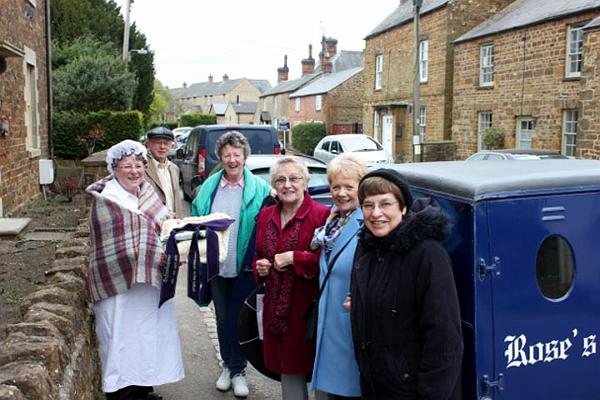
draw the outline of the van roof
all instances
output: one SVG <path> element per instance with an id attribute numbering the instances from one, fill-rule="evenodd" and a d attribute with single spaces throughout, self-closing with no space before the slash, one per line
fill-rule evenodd
<path id="1" fill-rule="evenodd" d="M 391 167 L 400 172 L 412 186 L 437 192 L 449 194 L 456 197 L 476 201 L 492 198 L 519 197 L 559 191 L 564 192 L 600 190 L 600 160 L 548 159 L 546 160 L 524 160 L 476 162 L 454 161 L 396 164 Z"/>

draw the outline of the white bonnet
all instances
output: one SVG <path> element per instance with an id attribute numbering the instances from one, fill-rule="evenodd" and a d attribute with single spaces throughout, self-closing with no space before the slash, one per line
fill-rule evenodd
<path id="1" fill-rule="evenodd" d="M 109 149 L 107 153 L 106 160 L 108 171 L 112 174 L 114 173 L 113 168 L 122 158 L 133 155 L 136 156 L 142 156 L 145 160 L 147 156 L 147 149 L 140 143 L 133 140 L 128 139 L 114 145 Z"/>

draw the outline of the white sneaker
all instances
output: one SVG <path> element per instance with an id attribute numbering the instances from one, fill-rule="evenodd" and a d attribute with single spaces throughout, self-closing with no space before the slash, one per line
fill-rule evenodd
<path id="1" fill-rule="evenodd" d="M 220 391 L 228 391 L 231 387 L 232 379 L 231 381 L 230 372 L 227 367 L 223 367 L 223 370 L 218 379 L 216 382 L 216 389 Z"/>
<path id="2" fill-rule="evenodd" d="M 231 384 L 232 384 L 235 397 L 239 397 L 246 398 L 249 394 L 249 389 L 246 380 L 245 373 L 243 372 L 234 376 L 231 380 Z"/>

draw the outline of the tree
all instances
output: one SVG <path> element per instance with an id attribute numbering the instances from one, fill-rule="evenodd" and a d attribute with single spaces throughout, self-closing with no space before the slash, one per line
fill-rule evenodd
<path id="1" fill-rule="evenodd" d="M 134 91 L 137 83 L 134 74 L 127 70 L 126 64 L 119 57 L 108 55 L 95 56 L 83 55 L 66 65 L 56 70 L 53 77 L 54 92 L 54 103 L 57 111 L 97 111 L 106 109 L 110 110 L 121 111 L 130 109 Z"/>
<path id="2" fill-rule="evenodd" d="M 153 100 L 154 92 L 155 69 L 153 64 L 154 58 L 154 53 L 150 51 L 143 55 L 132 53 L 131 56 L 130 66 L 136 77 L 138 82 L 134 95 L 132 104 L 133 108 L 140 111 L 148 116 L 151 104 Z M 131 35 L 133 36 L 130 41 L 130 49 L 141 49 L 147 47 L 145 35 L 138 32 L 134 24 L 131 29 Z"/>
<path id="3" fill-rule="evenodd" d="M 60 52 L 63 47 L 71 47 L 79 40 L 83 38 L 90 38 L 104 45 L 116 57 L 121 57 L 124 24 L 124 20 L 120 14 L 120 7 L 112 0 L 52 0 L 51 5 L 51 25 L 53 40 L 53 52 Z M 131 105 L 135 109 L 147 114 L 153 99 L 153 83 L 155 74 L 153 52 L 143 55 L 132 54 L 131 61 L 129 65 L 136 78 L 136 85 Z M 148 49 L 145 35 L 138 31 L 134 23 L 130 29 L 129 49 Z"/>
<path id="4" fill-rule="evenodd" d="M 82 56 L 106 56 L 115 54 L 114 46 L 111 42 L 103 43 L 91 36 L 83 36 L 75 39 L 68 45 L 60 47 L 56 46 L 52 53 L 52 66 L 53 70 L 56 70 L 67 65 Z"/>
<path id="5" fill-rule="evenodd" d="M 160 118 L 160 116 L 168 111 L 169 104 L 172 102 L 172 95 L 168 89 L 157 79 L 155 79 L 154 84 L 153 100 L 150 106 L 149 111 L 150 118 L 156 120 Z"/>

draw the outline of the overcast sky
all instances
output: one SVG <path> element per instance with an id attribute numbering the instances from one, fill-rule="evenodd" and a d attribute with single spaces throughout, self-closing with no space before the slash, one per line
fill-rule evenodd
<path id="1" fill-rule="evenodd" d="M 299 78 L 301 74 L 301 59 L 308 57 L 308 43 L 313 44 L 313 57 L 317 62 L 320 49 L 320 39 L 323 34 L 338 39 L 338 50 L 364 50 L 364 37 L 399 5 L 399 0 L 374 0 L 366 1 L 344 0 L 310 0 L 296 1 L 276 0 L 219 0 L 215 1 L 187 0 L 135 0 L 131 7 L 130 22 L 135 22 L 141 32 L 146 35 L 150 47 L 155 53 L 156 77 L 171 88 L 181 87 L 183 82 L 192 83 L 207 81 L 209 73 L 213 75 L 215 81 L 220 81 L 226 72 L 230 78 L 268 79 L 275 86 L 277 78 L 277 68 L 283 65 L 284 54 L 288 54 L 289 79 Z M 126 0 L 115 0 L 123 12 Z"/>

